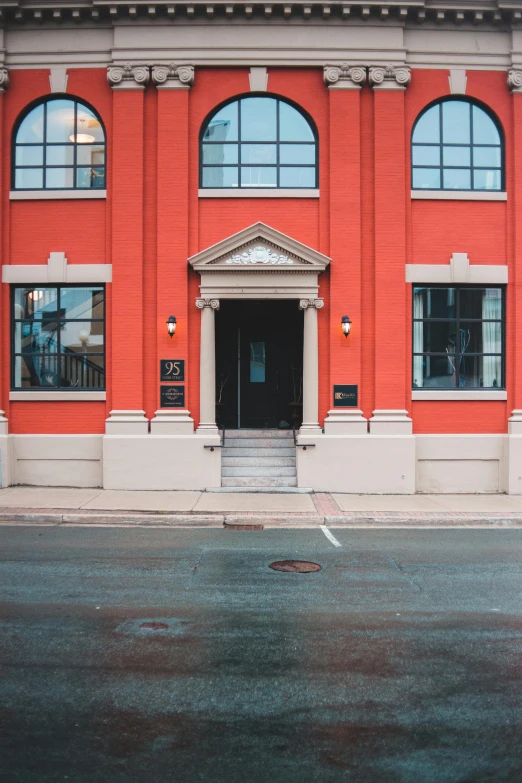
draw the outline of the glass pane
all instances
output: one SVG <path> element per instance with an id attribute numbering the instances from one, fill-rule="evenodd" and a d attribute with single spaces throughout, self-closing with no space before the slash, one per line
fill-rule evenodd
<path id="1" fill-rule="evenodd" d="M 422 357 L 423 364 L 422 368 L 423 372 L 423 377 L 422 386 L 429 388 L 456 388 L 456 358 L 452 356 L 443 355 L 445 356 L 428 356 Z"/>
<path id="2" fill-rule="evenodd" d="M 281 101 L 279 105 L 280 141 L 314 141 L 314 135 L 312 129 L 304 116 L 293 107 Z"/>
<path id="3" fill-rule="evenodd" d="M 241 135 L 242 141 L 275 141 L 277 137 L 276 106 L 276 100 L 272 98 L 264 97 L 259 98 L 246 98 L 241 100 Z"/>
<path id="4" fill-rule="evenodd" d="M 316 171 L 315 167 L 281 167 L 280 172 L 280 187 L 293 188 L 312 188 L 316 187 Z"/>
<path id="5" fill-rule="evenodd" d="M 97 287 L 73 288 L 61 288 L 61 308 L 64 318 L 69 319 L 81 319 L 104 318 L 104 292 L 103 288 L 96 286 Z"/>
<path id="6" fill-rule="evenodd" d="M 423 352 L 448 353 L 456 353 L 456 322 L 452 321 L 446 322 L 429 321 L 423 323 Z"/>
<path id="7" fill-rule="evenodd" d="M 443 146 L 443 166 L 470 166 L 471 164 L 470 147 L 453 147 Z"/>
<path id="8" fill-rule="evenodd" d="M 42 354 L 33 356 L 15 357 L 15 363 L 14 382 L 16 388 L 27 388 L 56 387 L 59 381 L 57 370 L 58 361 L 56 356 L 50 356 Z"/>
<path id="9" fill-rule="evenodd" d="M 238 103 L 237 101 L 224 107 L 217 113 L 212 118 L 208 124 L 203 137 L 204 140 L 215 141 L 238 141 Z"/>
<path id="10" fill-rule="evenodd" d="M 74 141 L 74 102 L 66 99 L 51 100 L 47 104 L 47 142 L 65 142 Z"/>
<path id="11" fill-rule="evenodd" d="M 502 330 L 500 322 L 469 322 L 461 321 L 459 330 L 460 350 L 463 353 L 501 353 L 502 349 Z"/>
<path id="12" fill-rule="evenodd" d="M 93 334 L 92 323 L 88 321 L 63 322 L 60 341 L 62 353 L 72 353 L 76 354 L 91 353 L 98 353 L 103 352 L 104 338 L 102 331 L 98 334 Z"/>
<path id="13" fill-rule="evenodd" d="M 292 145 L 290 144 L 282 144 L 280 147 L 280 163 L 285 164 L 315 164 L 315 145 L 301 144 Z"/>
<path id="14" fill-rule="evenodd" d="M 276 164 L 277 160 L 277 149 L 276 145 L 258 144 L 241 144 L 241 164 Z"/>
<path id="15" fill-rule="evenodd" d="M 414 143 L 440 143 L 440 105 L 436 105 L 424 113 L 416 123 L 412 139 Z"/>
<path id="16" fill-rule="evenodd" d="M 35 169 L 16 169 L 15 176 L 15 189 L 39 189 L 43 188 L 43 169 L 39 168 Z"/>
<path id="17" fill-rule="evenodd" d="M 212 164 L 216 165 L 223 164 L 233 164 L 238 162 L 238 145 L 234 144 L 202 144 L 202 162 L 205 164 Z"/>
<path id="18" fill-rule="evenodd" d="M 502 363 L 501 356 L 491 356 L 487 357 L 477 356 L 464 356 L 460 358 L 459 368 L 460 374 L 460 388 L 493 388 L 502 386 Z"/>
<path id="19" fill-rule="evenodd" d="M 15 161 L 16 165 L 33 166 L 38 166 L 43 165 L 43 146 L 16 146 L 16 157 Z"/>
<path id="20" fill-rule="evenodd" d="M 14 314 L 15 318 L 33 318 L 38 319 L 54 317 L 56 320 L 57 306 L 57 288 L 36 288 L 34 287 L 16 288 L 14 292 Z"/>
<path id="21" fill-rule="evenodd" d="M 474 170 L 473 176 L 474 188 L 476 190 L 501 190 L 501 174 L 500 170 Z"/>
<path id="22" fill-rule="evenodd" d="M 101 123 L 91 110 L 82 104 L 77 104 L 77 133 L 76 140 L 78 144 L 87 143 L 100 142 L 104 142 L 104 135 Z"/>
<path id="23" fill-rule="evenodd" d="M 241 169 L 241 186 L 246 187 L 276 187 L 277 183 L 277 169 L 274 167 L 245 167 Z"/>
<path id="24" fill-rule="evenodd" d="M 239 185 L 238 167 L 204 167 L 202 170 L 202 187 L 207 188 L 238 187 Z"/>
<path id="25" fill-rule="evenodd" d="M 455 288 L 430 288 L 416 287 L 414 290 L 414 318 L 455 318 L 456 311 L 455 304 Z"/>
<path id="26" fill-rule="evenodd" d="M 46 151 L 46 161 L 47 165 L 72 165 L 74 162 L 74 145 L 48 145 Z"/>
<path id="27" fill-rule="evenodd" d="M 98 166 L 103 166 L 105 162 L 105 147 L 102 145 L 77 145 L 77 165 Z"/>
<path id="28" fill-rule="evenodd" d="M 462 101 L 447 101 L 442 104 L 443 143 L 470 143 L 470 104 Z"/>
<path id="29" fill-rule="evenodd" d="M 59 168 L 54 169 L 52 168 L 46 168 L 46 188 L 72 188 L 74 183 L 73 176 L 73 169 Z"/>
<path id="30" fill-rule="evenodd" d="M 460 314 L 461 318 L 486 319 L 501 319 L 502 315 L 502 290 L 499 288 L 463 288 L 459 290 L 460 303 Z"/>
<path id="31" fill-rule="evenodd" d="M 68 387 L 72 389 L 99 388 L 105 388 L 104 365 L 104 359 L 103 355 L 94 355 L 84 354 L 80 355 L 72 353 L 61 357 L 60 363 L 61 373 L 60 382 L 62 387 Z"/>
<path id="32" fill-rule="evenodd" d="M 473 124 L 473 138 L 474 144 L 495 144 L 500 145 L 501 141 L 497 127 L 489 115 L 477 106 L 473 106 L 472 110 Z"/>
<path id="33" fill-rule="evenodd" d="M 414 168 L 412 171 L 412 187 L 415 189 L 440 189 L 441 185 L 440 178 L 440 169 L 418 168 Z"/>
<path id="34" fill-rule="evenodd" d="M 104 188 L 105 184 L 104 167 L 91 167 L 87 168 L 78 168 L 76 176 L 76 187 L 81 188 Z"/>
<path id="35" fill-rule="evenodd" d="M 440 146 L 418 146 L 414 145 L 412 148 L 412 165 L 429 166 L 440 166 Z"/>
<path id="36" fill-rule="evenodd" d="M 473 147 L 473 160 L 474 166 L 500 168 L 501 166 L 501 149 L 498 147 Z"/>
<path id="37" fill-rule="evenodd" d="M 469 169 L 444 169 L 443 174 L 443 185 L 444 189 L 469 190 L 471 187 L 471 173 Z"/>
<path id="38" fill-rule="evenodd" d="M 16 137 L 16 143 L 34 143 L 43 142 L 43 122 L 44 108 L 43 104 L 40 104 L 27 115 L 20 125 Z"/>
<path id="39" fill-rule="evenodd" d="M 15 353 L 31 353 L 35 352 L 50 353 L 56 353 L 58 349 L 58 325 L 56 320 L 49 320 L 45 319 L 37 321 L 25 321 L 17 324 L 14 333 L 14 349 Z"/>
<path id="40" fill-rule="evenodd" d="M 250 382 L 255 383 L 265 383 L 265 342 L 250 342 Z"/>

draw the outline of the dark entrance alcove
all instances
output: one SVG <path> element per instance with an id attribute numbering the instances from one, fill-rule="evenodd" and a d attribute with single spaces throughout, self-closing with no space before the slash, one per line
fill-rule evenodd
<path id="1" fill-rule="evenodd" d="M 218 424 L 230 428 L 271 428 L 301 424 L 302 416 L 303 318 L 303 313 L 298 308 L 298 300 L 220 300 L 220 309 L 216 314 L 216 417 Z"/>

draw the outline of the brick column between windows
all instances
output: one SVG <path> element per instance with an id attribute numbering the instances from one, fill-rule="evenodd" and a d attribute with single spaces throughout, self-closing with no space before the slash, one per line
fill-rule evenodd
<path id="1" fill-rule="evenodd" d="M 0 487 L 9 486 L 10 480 L 9 449 L 8 444 L 8 421 L 4 413 L 8 406 L 11 375 L 10 370 L 10 354 L 9 349 L 3 355 L 4 346 L 0 340 L 0 366 L 4 371 L 0 373 L 2 380 L 0 384 L 0 448 L 1 462 Z M 10 334 L 9 285 L 3 285 L 0 297 L 0 321 L 3 325 L 4 336 Z M 0 68 L 0 147 L 3 140 L 2 135 L 4 111 L 4 92 L 8 84 L 8 71 Z M 0 185 L 0 225 L 5 225 L 5 203 L 3 189 Z M 4 170 L 0 161 L 0 183 L 4 184 Z M 0 249 L 0 267 L 4 261 L 3 255 Z"/>
<path id="2" fill-rule="evenodd" d="M 509 422 L 509 433 L 513 435 L 522 435 L 522 274 L 519 267 L 522 257 L 522 82 L 522 72 L 514 72 L 515 77 L 519 76 L 518 83 L 516 78 L 508 82 L 513 91 L 513 185 L 510 195 L 514 200 L 513 214 L 514 226 L 514 262 L 509 271 L 509 285 L 512 290 L 510 299 L 513 311 L 509 316 L 512 327 L 512 347 L 508 343 L 506 347 L 507 360 L 511 359 L 512 365 L 510 374 L 511 380 L 509 392 L 512 410 Z M 518 467 L 513 476 L 516 485 L 522 482 L 515 473 L 521 474 Z M 517 493 L 522 491 L 522 487 L 518 487 Z M 512 486 L 511 491 L 516 487 Z"/>

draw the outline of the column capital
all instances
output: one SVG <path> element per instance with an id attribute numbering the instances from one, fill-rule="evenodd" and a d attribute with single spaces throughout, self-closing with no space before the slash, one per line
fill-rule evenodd
<path id="1" fill-rule="evenodd" d="M 202 310 L 204 308 L 210 308 L 213 310 L 219 310 L 220 304 L 219 299 L 210 299 L 196 298 L 195 303 L 197 308 Z"/>
<path id="2" fill-rule="evenodd" d="M 9 71 L 5 68 L 0 68 L 0 94 L 6 91 L 9 85 Z"/>
<path id="3" fill-rule="evenodd" d="M 369 83 L 375 89 L 404 90 L 410 84 L 411 78 L 411 68 L 404 66 L 394 66 L 390 64 L 385 66 L 375 66 L 369 68 Z"/>
<path id="4" fill-rule="evenodd" d="M 321 309 L 324 305 L 324 299 L 304 299 L 299 301 L 299 310 L 305 310 L 309 308 Z"/>
<path id="5" fill-rule="evenodd" d="M 109 85 L 114 89 L 144 89 L 148 83 L 150 78 L 150 68 L 146 65 L 138 65 L 134 66 L 129 63 L 119 66 L 112 65 L 107 67 L 107 77 Z"/>
<path id="6" fill-rule="evenodd" d="M 367 79 L 367 69 L 363 66 L 352 66 L 347 62 L 339 64 L 331 64 L 324 66 L 323 75 L 324 81 L 328 88 L 333 89 L 360 89 Z"/>
<path id="7" fill-rule="evenodd" d="M 508 71 L 507 80 L 507 85 L 510 90 L 514 93 L 522 93 L 522 70 L 513 70 Z"/>
<path id="8" fill-rule="evenodd" d="M 152 68 L 152 81 L 158 89 L 190 89 L 194 82 L 195 74 L 195 70 L 193 65 L 178 65 L 171 63 L 164 65 L 154 65 Z"/>

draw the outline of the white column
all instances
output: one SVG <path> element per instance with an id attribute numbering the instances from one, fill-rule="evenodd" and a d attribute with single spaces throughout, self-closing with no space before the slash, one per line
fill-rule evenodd
<path id="1" fill-rule="evenodd" d="M 197 434 L 210 435 L 219 435 L 215 419 L 216 374 L 215 369 L 215 310 L 219 310 L 219 299 L 196 299 L 196 305 L 201 311 L 200 375 L 200 422 L 197 429 Z"/>
<path id="2" fill-rule="evenodd" d="M 312 437 L 322 433 L 318 420 L 319 412 L 319 373 L 318 340 L 317 310 L 323 307 L 325 301 L 321 299 L 300 300 L 299 308 L 304 310 L 303 368 L 303 422 L 299 432 L 300 437 Z"/>

